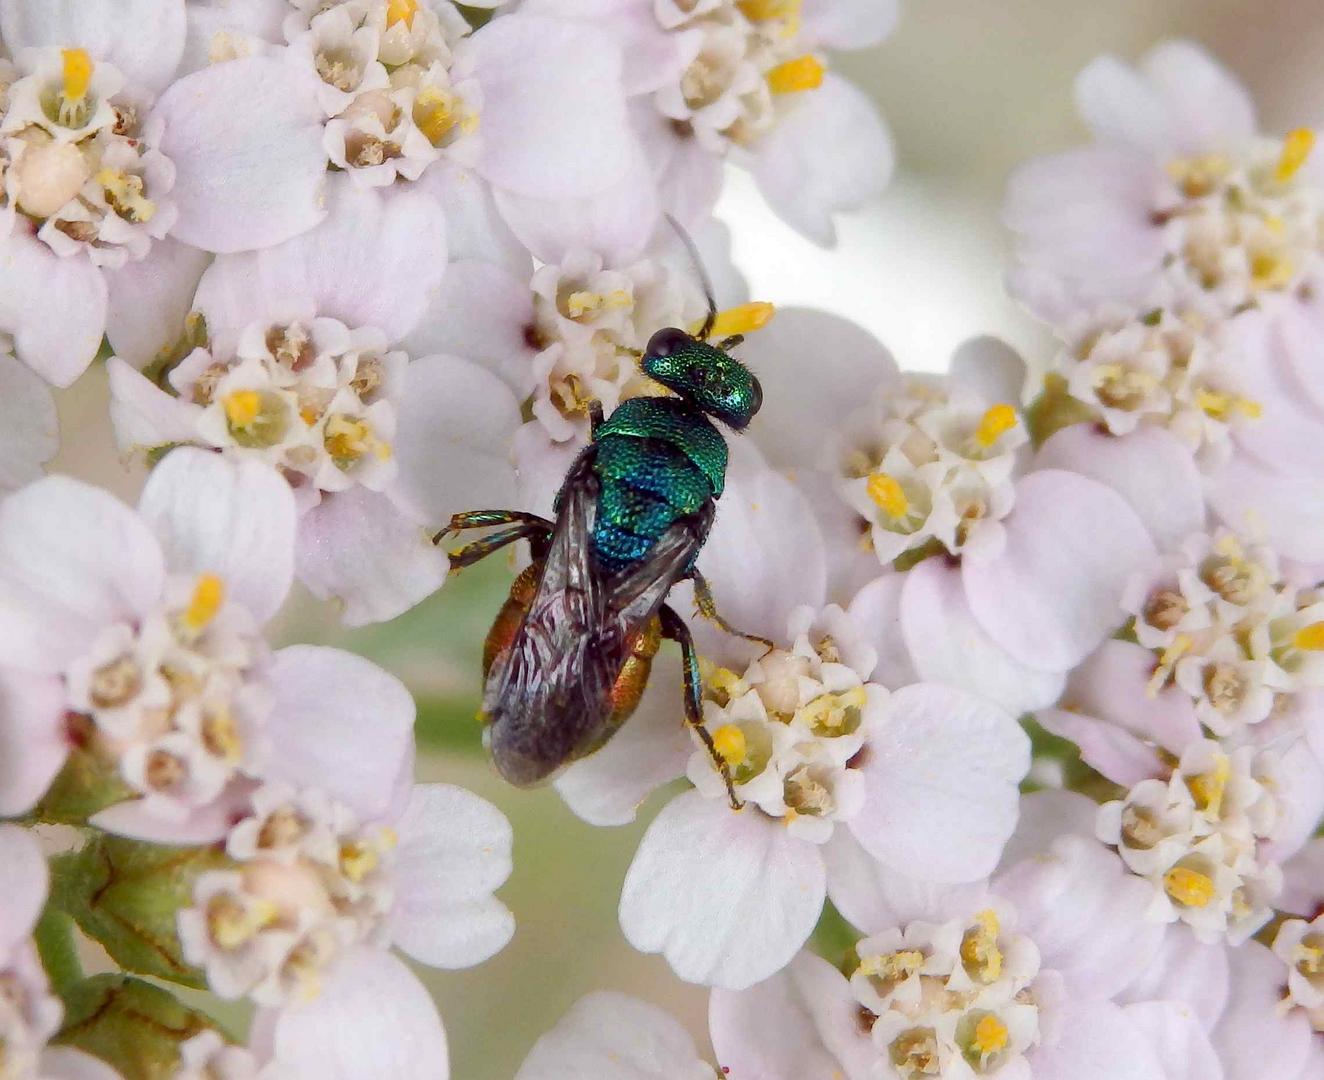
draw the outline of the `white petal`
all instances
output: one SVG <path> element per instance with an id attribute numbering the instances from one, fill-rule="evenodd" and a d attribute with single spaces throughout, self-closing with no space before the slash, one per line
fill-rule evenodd
<path id="1" fill-rule="evenodd" d="M 1185 537 L 1203 527 L 1205 517 L 1201 475 L 1190 452 L 1172 434 L 1155 426 L 1142 426 L 1122 437 L 1110 436 L 1093 424 L 1078 424 L 1059 430 L 1044 443 L 1033 462 L 1032 469 L 1058 469 L 1079 473 L 1107 485 L 1123 497 L 1139 517 L 1160 549 L 1175 547 Z"/>
<path id="2" fill-rule="evenodd" d="M 0 331 L 13 336 L 16 356 L 54 386 L 67 387 L 87 368 L 99 349 L 106 323 L 107 291 L 102 272 L 84 257 L 61 258 L 32 236 L 20 222 L 8 237 L 0 241 Z"/>
<path id="3" fill-rule="evenodd" d="M 1203 48 L 1191 41 L 1177 40 L 1162 43 L 1147 54 L 1141 64 L 1145 74 L 1158 88 L 1171 111 L 1178 147 L 1185 153 L 1206 152 L 1234 147 L 1256 135 L 1256 122 L 1253 101 L 1239 81 Z"/>
<path id="4" fill-rule="evenodd" d="M 890 353 L 873 335 L 852 321 L 830 313 L 801 308 L 781 308 L 767 327 L 757 333 L 741 351 L 758 375 L 764 392 L 763 405 L 748 431 L 772 465 L 785 468 L 813 466 L 821 463 L 826 425 L 833 426 L 879 390 L 897 378 L 897 366 Z"/>
<path id="5" fill-rule="evenodd" d="M 412 732 L 415 712 L 412 697 L 399 680 L 363 658 L 338 649 L 303 645 L 285 648 L 276 653 L 271 675 L 276 699 L 268 731 L 274 747 L 264 780 L 284 780 L 296 787 L 320 787 L 367 820 L 386 815 L 403 762 L 412 751 Z"/>
<path id="6" fill-rule="evenodd" d="M 529 253 L 511 231 L 497 208 L 492 187 L 481 177 L 445 159 L 431 163 L 412 188 L 429 193 L 443 208 L 446 216 L 448 245 L 451 261 L 478 260 L 496 263 L 527 278 L 532 269 Z"/>
<path id="7" fill-rule="evenodd" d="M 194 292 L 211 257 L 206 253 L 168 237 L 155 242 L 144 258 L 127 262 L 122 268 L 105 272 L 109 293 L 106 334 L 115 353 L 138 369 L 143 368 L 180 337 L 185 317 L 192 308 Z"/>
<path id="8" fill-rule="evenodd" d="M 262 623 L 272 617 L 281 606 L 292 582 L 296 517 L 294 499 L 287 483 L 269 466 L 252 461 L 241 461 L 183 446 L 167 454 L 150 475 L 140 501 L 140 512 L 159 538 L 170 571 L 194 574 L 213 573 L 222 578 L 227 596 L 241 603 Z"/>
<path id="9" fill-rule="evenodd" d="M 1082 760 L 1109 780 L 1124 787 L 1130 787 L 1146 779 L 1160 777 L 1164 772 L 1162 759 L 1152 746 L 1123 728 L 1103 722 L 1092 716 L 1065 709 L 1045 709 L 1037 712 L 1034 717 L 1048 732 L 1076 744 Z"/>
<path id="10" fill-rule="evenodd" d="M 1064 671 L 1079 662 L 1124 620 L 1119 601 L 1123 586 L 1136 567 L 1154 554 L 1153 544 L 1141 522 L 1120 495 L 1098 482 L 1062 470 L 1045 470 L 1028 475 L 1016 485 L 1016 505 L 1004 523 L 1007 531 L 1006 549 L 999 557 L 986 561 L 963 560 L 963 578 L 970 609 L 987 633 L 1021 663 L 1039 670 Z"/>
<path id="11" fill-rule="evenodd" d="M 1042 1044 L 1030 1053 L 1034 1078 L 1041 1080 L 1166 1080 L 1162 1066 L 1145 1032 L 1121 1009 L 1109 1002 L 1100 1000 L 1070 1000 L 1063 1002 L 1055 1018 L 1056 1040 Z"/>
<path id="12" fill-rule="evenodd" d="M 552 1031 L 539 1038 L 514 1080 L 706 1080 L 712 1070 L 699 1059 L 692 1039 L 683 1026 L 658 1007 L 622 994 L 600 991 L 581 998 Z"/>
<path id="13" fill-rule="evenodd" d="M 1285 976 L 1283 964 L 1269 949 L 1255 941 L 1249 941 L 1231 951 L 1231 993 L 1227 1007 L 1213 1028 L 1212 1039 L 1222 1061 L 1225 1080 L 1267 1080 L 1272 1077 L 1296 1077 L 1311 1050 L 1312 1032 L 1309 1023 L 1301 1009 L 1284 1014 L 1281 1005 L 1281 991 Z"/>
<path id="14" fill-rule="evenodd" d="M 514 920 L 509 910 L 490 894 L 511 874 L 512 829 L 503 814 L 488 802 L 460 788 L 442 784 L 415 785 L 407 810 L 396 825 L 400 840 L 392 870 L 398 895 L 391 913 L 392 941 L 412 957 L 431 966 L 454 968 L 473 966 L 500 951 L 514 934 Z"/>
<path id="15" fill-rule="evenodd" d="M 635 820 L 639 806 L 655 789 L 683 775 L 695 745 L 683 720 L 680 675 L 673 664 L 655 664 L 638 710 L 604 747 L 572 765 L 557 777 L 553 784 L 570 809 L 584 821 L 597 826 L 623 825 Z"/>
<path id="16" fill-rule="evenodd" d="M 64 720 L 65 696 L 60 679 L 0 668 L 0 817 L 20 815 L 29 810 L 45 792 L 63 765 L 69 750 Z"/>
<path id="17" fill-rule="evenodd" d="M 863 770 L 869 788 L 865 805 L 850 827 L 865 848 L 887 866 L 911 877 L 944 883 L 969 882 L 984 876 L 995 867 L 1017 820 L 1018 784 L 1029 768 L 1029 740 L 1014 720 L 997 707 L 960 690 L 929 684 L 905 687 L 892 695 L 885 720 L 866 744 L 867 752 Z"/>
<path id="18" fill-rule="evenodd" d="M 1324 906 L 1324 836 L 1313 840 L 1304 846 L 1284 868 L 1284 889 L 1276 904 L 1281 910 L 1312 919 L 1318 908 Z"/>
<path id="19" fill-rule="evenodd" d="M 1123 1003 L 1158 1001 L 1174 1002 L 1192 1011 L 1206 1027 L 1211 1027 L 1222 1013 L 1227 1002 L 1230 988 L 1229 961 L 1232 951 L 1222 943 L 1206 944 L 1198 941 L 1185 924 L 1171 924 L 1149 964 L 1117 999 Z"/>
<path id="20" fill-rule="evenodd" d="M 823 849 L 828 875 L 828 895 L 844 917 L 866 935 L 918 920 L 940 922 L 968 915 L 979 908 L 988 890 L 984 881 L 947 885 L 915 880 L 885 866 L 870 855 L 847 829 L 837 829 Z"/>
<path id="21" fill-rule="evenodd" d="M 323 497 L 321 502 L 300 519 L 297 533 L 295 562 L 297 578 L 319 599 L 333 599 L 343 605 L 342 619 L 348 627 L 393 619 L 437 590 L 444 583 L 450 563 L 444 551 L 432 544 L 426 530 L 385 495 L 358 487 Z"/>
<path id="22" fill-rule="evenodd" d="M 44 855 L 34 835 L 27 830 L 17 826 L 0 824 L 0 866 L 4 866 L 5 888 L 0 895 L 0 960 L 7 960 L 11 951 L 18 943 L 31 935 L 46 900 L 48 881 L 48 873 Z"/>
<path id="23" fill-rule="evenodd" d="M 953 385 L 973 394 L 978 401 L 988 404 L 1001 403 L 1017 404 L 1024 399 L 1027 377 L 1025 361 L 1017 351 L 1001 339 L 990 336 L 979 336 L 963 342 L 955 351 L 949 364 L 949 376 Z"/>
<path id="24" fill-rule="evenodd" d="M 724 803 L 690 790 L 667 805 L 650 826 L 625 877 L 620 906 L 621 927 L 628 941 L 642 952 L 663 954 L 677 974 L 686 981 L 735 989 L 746 988 L 782 968 L 806 940 L 820 914 L 825 893 L 825 870 L 816 845 L 792 837 L 784 827 L 752 807 L 736 814 Z"/>
<path id="25" fill-rule="evenodd" d="M 818 244 L 831 245 L 836 237 L 833 213 L 857 209 L 880 194 L 890 178 L 895 163 L 890 135 L 873 102 L 852 84 L 829 72 L 817 89 L 799 94 L 789 111 L 754 147 L 753 175 L 764 197 L 781 218 Z"/>
<path id="26" fill-rule="evenodd" d="M 1091 61 L 1075 79 L 1075 99 L 1077 111 L 1098 139 L 1125 143 L 1158 155 L 1173 151 L 1177 136 L 1169 110 L 1154 86 L 1131 67 L 1111 56 L 1104 56 Z"/>
<path id="27" fill-rule="evenodd" d="M 108 622 L 134 620 L 158 601 L 164 577 L 163 557 L 157 541 L 143 519 L 107 492 L 65 477 L 48 477 L 36 482 L 0 501 L 0 649 L 8 665 L 54 673 L 88 650 L 96 633 Z"/>
<path id="28" fill-rule="evenodd" d="M 860 589 L 852 600 L 847 610 L 877 652 L 878 659 L 871 679 L 887 687 L 898 687 L 920 681 L 905 642 L 901 622 L 901 601 L 904 587 L 909 579 L 908 575 L 889 570 Z"/>
<path id="29" fill-rule="evenodd" d="M 206 315 L 209 333 L 222 352 L 232 349 L 241 331 L 252 322 L 277 321 L 308 309 L 351 326 L 379 328 L 393 342 L 407 336 L 436 298 L 446 267 L 445 215 L 432 198 L 418 193 L 384 193 L 358 187 L 350 178 L 341 176 L 329 181 L 325 220 L 315 228 L 280 245 L 256 252 L 219 258 L 202 278 L 194 305 Z"/>
<path id="30" fill-rule="evenodd" d="M 855 1080 L 867 1080 L 877 1055 L 867 1034 L 860 1030 L 858 1005 L 845 978 L 826 961 L 810 953 L 800 953 L 785 970 L 747 990 L 715 990 L 710 997 L 710 1028 L 720 1067 L 733 1078 L 748 1077 L 763 1080 L 805 1080 L 828 1077 Z"/>
<path id="31" fill-rule="evenodd" d="M 1293 476 L 1277 475 L 1253 462 L 1246 455 L 1237 455 L 1208 479 L 1206 493 L 1211 507 L 1219 519 L 1235 530 L 1262 537 L 1283 556 L 1305 562 L 1324 561 L 1324 479 L 1317 476 Z"/>
<path id="32" fill-rule="evenodd" d="M 1129 872 L 1113 851 L 1092 838 L 1067 835 L 1056 840 L 1048 851 L 1040 852 L 999 873 L 992 890 L 1014 902 L 1018 917 L 1018 930 L 1028 935 L 1040 950 L 1043 966 L 1057 971 L 1066 979 L 1067 996 L 1111 997 L 1138 977 L 1162 940 L 1166 926 L 1145 920 L 1145 913 L 1152 900 L 1152 885 Z"/>
<path id="33" fill-rule="evenodd" d="M 120 1074 L 100 1059 L 71 1047 L 49 1046 L 43 1050 L 40 1059 L 40 1075 L 46 1080 L 120 1080 Z"/>
<path id="34" fill-rule="evenodd" d="M 397 483 L 400 498 L 424 520 L 441 524 L 457 511 L 479 508 L 498 508 L 511 505 L 514 495 L 514 476 L 509 457 L 510 442 L 520 425 L 519 407 L 514 395 L 497 377 L 474 363 L 448 356 L 433 356 L 414 361 L 406 370 L 404 394 L 401 401 L 396 436 L 396 455 L 400 470 Z"/>
<path id="35" fill-rule="evenodd" d="M 208 251 L 233 252 L 273 245 L 312 228 L 325 214 L 323 194 L 327 160 L 322 147 L 322 114 L 316 99 L 316 81 L 277 59 L 250 57 L 208 67 L 174 83 L 163 95 L 153 112 L 166 123 L 160 149 L 176 164 L 177 176 L 172 195 L 180 212 L 172 235 L 185 242 Z"/>
<path id="36" fill-rule="evenodd" d="M 196 436 L 199 407 L 164 391 L 125 361 L 111 356 L 106 364 L 111 395 L 110 412 L 118 446 L 129 453 L 174 443 L 188 442 Z"/>
<path id="37" fill-rule="evenodd" d="M 1147 688 L 1155 667 L 1154 654 L 1133 642 L 1107 641 L 1072 673 L 1063 697 L 1064 707 L 1099 719 L 1129 732 L 1140 739 L 1155 742 L 1178 756 L 1189 743 L 1200 737 L 1200 728 L 1188 695 L 1171 685 L 1151 695 Z"/>
<path id="38" fill-rule="evenodd" d="M 106 62 L 118 68 L 130 86 L 157 93 L 172 79 L 181 57 L 185 38 L 185 0 L 44 0 L 39 5 L 21 0 L 0 0 L 0 33 L 12 54 L 23 48 L 46 46 L 85 48 L 96 62 Z"/>
<path id="39" fill-rule="evenodd" d="M 48 387 L 37 374 L 6 353 L 0 351 L 0 496 L 40 476 L 42 465 L 55 455 L 59 444 L 59 429 L 54 400 Z"/>
<path id="40" fill-rule="evenodd" d="M 1048 853 L 1059 837 L 1071 835 L 1093 838 L 1098 804 L 1086 796 L 1063 790 L 1042 790 L 1025 795 L 1021 801 L 1019 817 L 1015 831 L 1005 847 L 1000 867 L 1005 868 L 1023 860 Z"/>
<path id="41" fill-rule="evenodd" d="M 245 816 L 250 806 L 251 784 L 234 784 L 210 804 L 191 810 L 183 819 L 165 818 L 155 811 L 150 802 L 144 799 L 129 799 L 111 806 L 93 815 L 89 820 L 95 827 L 114 834 L 151 843 L 178 846 L 206 846 L 222 841 L 236 821 Z"/>
<path id="42" fill-rule="evenodd" d="M 805 39 L 815 45 L 843 49 L 858 49 L 876 45 L 892 32 L 898 19 L 900 5 L 894 0 L 805 0 L 801 8 L 801 32 Z"/>
<path id="43" fill-rule="evenodd" d="M 558 199 L 586 197 L 615 183 L 629 167 L 633 147 L 620 86 L 622 58 L 611 37 L 587 25 L 532 16 L 515 15 L 493 20 L 472 37 L 470 54 L 483 97 L 482 150 L 477 170 L 497 186 L 535 198 Z"/>
<path id="44" fill-rule="evenodd" d="M 1018 662 L 984 631 L 971 612 L 964 591 L 960 568 L 943 559 L 930 557 L 906 574 L 900 596 L 899 612 L 904 639 L 919 679 L 951 685 L 981 695 L 1016 716 L 1057 701 L 1065 681 L 1063 673 L 1037 671 Z"/>
<path id="45" fill-rule="evenodd" d="M 1278 817 L 1274 824 L 1270 843 L 1263 848 L 1263 856 L 1278 862 L 1284 862 L 1299 850 L 1315 832 L 1324 814 L 1324 768 L 1306 743 L 1299 739 L 1280 753 L 1274 779 L 1274 793 L 1278 807 Z"/>
<path id="46" fill-rule="evenodd" d="M 260 1013 L 255 1021 L 254 1047 L 270 1047 L 270 1059 L 279 1066 L 278 1075 L 296 1080 L 363 1080 L 372 1076 L 399 1080 L 445 1080 L 449 1075 L 447 1039 L 435 1006 L 424 987 L 402 962 L 388 953 L 360 945 L 337 960 L 319 994 L 314 1000 Z"/>

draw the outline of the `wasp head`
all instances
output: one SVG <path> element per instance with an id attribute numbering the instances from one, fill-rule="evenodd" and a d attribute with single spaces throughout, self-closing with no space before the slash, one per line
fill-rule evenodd
<path id="1" fill-rule="evenodd" d="M 678 327 L 658 330 L 649 340 L 640 365 L 646 374 L 701 410 L 737 430 L 744 430 L 758 411 L 762 402 L 762 389 L 753 373 L 725 350 L 693 336 Z"/>

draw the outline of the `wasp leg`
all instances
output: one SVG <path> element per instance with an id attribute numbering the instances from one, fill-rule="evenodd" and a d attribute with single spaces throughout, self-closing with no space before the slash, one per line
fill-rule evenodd
<path id="1" fill-rule="evenodd" d="M 744 804 L 736 795 L 729 764 L 716 749 L 711 735 L 703 725 L 701 679 L 697 655 L 689 629 L 675 611 L 664 604 L 659 611 L 662 636 L 678 643 L 681 649 L 685 689 L 684 700 L 686 721 L 698 734 L 714 764 L 725 782 L 731 807 L 735 810 L 741 810 Z"/>
<path id="2" fill-rule="evenodd" d="M 603 407 L 600 400 L 594 399 L 589 401 L 588 408 L 590 419 L 590 437 L 595 439 L 598 428 L 603 421 L 604 417 Z"/>
<path id="3" fill-rule="evenodd" d="M 530 536 L 537 530 L 550 535 L 554 528 L 554 523 L 534 514 L 522 511 L 496 510 L 477 510 L 454 514 L 446 526 L 432 537 L 433 544 L 439 544 L 450 534 L 468 530 L 519 523 L 531 526 Z"/>
<path id="4" fill-rule="evenodd" d="M 696 570 L 691 570 L 690 577 L 694 585 L 694 601 L 698 613 L 727 633 L 761 645 L 770 653 L 775 647 L 775 643 L 768 638 L 744 632 L 734 627 L 725 620 L 719 612 L 711 589 L 705 578 Z"/>
<path id="5" fill-rule="evenodd" d="M 744 335 L 738 334 L 725 338 L 717 344 L 717 348 L 725 352 L 739 345 L 745 340 Z"/>
<path id="6" fill-rule="evenodd" d="M 450 570 L 454 572 L 474 564 L 489 555 L 505 547 L 522 539 L 529 539 L 534 542 L 545 537 L 545 531 L 540 523 L 530 523 L 526 522 L 494 533 L 465 545 L 450 553 Z"/>

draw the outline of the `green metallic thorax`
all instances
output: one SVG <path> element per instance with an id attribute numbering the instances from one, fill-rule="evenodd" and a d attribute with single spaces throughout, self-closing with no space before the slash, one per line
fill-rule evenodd
<path id="1" fill-rule="evenodd" d="M 596 451 L 593 468 L 601 483 L 593 534 L 594 554 L 606 570 L 617 572 L 644 557 L 655 542 L 676 520 L 697 513 L 709 499 L 721 497 L 729 453 L 724 438 L 704 414 L 677 397 L 641 397 L 625 401 L 598 428 L 594 436 Z"/>

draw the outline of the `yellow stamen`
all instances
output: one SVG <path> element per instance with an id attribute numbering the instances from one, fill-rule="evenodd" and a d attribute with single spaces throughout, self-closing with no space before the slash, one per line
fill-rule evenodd
<path id="1" fill-rule="evenodd" d="M 1215 898 L 1216 892 L 1214 883 L 1210 877 L 1200 872 L 1184 867 L 1178 866 L 1171 869 L 1165 874 L 1163 879 L 1165 890 L 1172 899 L 1187 907 L 1204 908 Z"/>
<path id="2" fill-rule="evenodd" d="M 1293 261 L 1278 252 L 1268 251 L 1253 253 L 1250 260 L 1250 267 L 1252 283 L 1255 287 L 1265 289 L 1282 289 L 1290 283 L 1295 271 Z"/>
<path id="3" fill-rule="evenodd" d="M 822 84 L 825 72 L 823 64 L 811 55 L 807 54 L 787 61 L 771 69 L 766 76 L 769 86 L 773 93 L 784 94 L 800 92 L 816 89 Z"/>
<path id="4" fill-rule="evenodd" d="M 737 5 L 745 16 L 752 21 L 759 22 L 777 19 L 791 19 L 799 15 L 802 0 L 738 0 Z"/>
<path id="5" fill-rule="evenodd" d="M 866 491 L 872 501 L 886 514 L 894 520 L 903 518 L 909 512 L 909 502 L 899 482 L 887 473 L 878 472 L 870 475 L 867 482 Z"/>
<path id="6" fill-rule="evenodd" d="M 993 406 L 985 412 L 975 433 L 975 438 L 979 445 L 985 448 L 992 446 L 1002 434 L 1014 427 L 1017 422 L 1017 413 L 1012 405 L 1001 403 Z"/>
<path id="7" fill-rule="evenodd" d="M 1301 628 L 1293 636 L 1292 642 L 1295 648 L 1306 651 L 1324 651 L 1324 622 L 1316 622 Z"/>
<path id="8" fill-rule="evenodd" d="M 868 977 L 878 976 L 890 981 L 898 981 L 908 977 L 919 971 L 925 960 L 924 954 L 918 950 L 901 950 L 888 954 L 863 957 L 858 970 Z"/>
<path id="9" fill-rule="evenodd" d="M 340 847 L 340 867 L 345 876 L 355 883 L 360 883 L 378 866 L 379 860 L 377 854 L 372 847 L 362 841 L 353 841 Z"/>
<path id="10" fill-rule="evenodd" d="M 1281 184 L 1291 180 L 1305 163 L 1312 151 L 1315 141 L 1315 133 L 1309 128 L 1300 128 L 1292 131 L 1286 136 L 1282 150 L 1274 172 L 1275 179 Z"/>
<path id="11" fill-rule="evenodd" d="M 143 196 L 144 184 L 142 177 L 117 170 L 105 168 L 97 173 L 96 179 L 105 192 L 108 200 L 116 211 L 128 220 L 140 223 L 150 222 L 156 211 L 155 204 Z"/>
<path id="12" fill-rule="evenodd" d="M 1193 643 L 1191 637 L 1186 634 L 1179 634 L 1170 647 L 1165 648 L 1160 654 L 1159 662 L 1146 687 L 1146 694 L 1151 697 L 1155 696 L 1167 681 L 1179 659 L 1191 648 Z"/>
<path id="13" fill-rule="evenodd" d="M 1009 1041 L 1009 1033 L 1006 1025 L 990 1013 L 983 1017 L 977 1024 L 974 1031 L 973 1048 L 978 1050 L 981 1055 L 990 1055 L 1006 1048 Z"/>
<path id="14" fill-rule="evenodd" d="M 461 120 L 456 114 L 456 99 L 454 95 L 433 86 L 428 86 L 418 94 L 413 109 L 413 119 L 418 127 L 434 146 L 440 145 L 446 136 Z"/>
<path id="15" fill-rule="evenodd" d="M 1237 412 L 1250 419 L 1258 419 L 1262 414 L 1263 409 L 1261 404 L 1253 400 L 1223 393 L 1203 387 L 1196 387 L 1194 397 L 1196 406 L 1213 419 L 1224 422 L 1230 419 L 1232 413 Z"/>
<path id="16" fill-rule="evenodd" d="M 630 307 L 633 303 L 633 298 L 627 290 L 617 289 L 605 294 L 584 290 L 571 293 L 566 301 L 567 313 L 570 318 L 578 318 L 586 314 L 608 309 Z"/>
<path id="17" fill-rule="evenodd" d="M 747 745 L 745 736 L 742 730 L 735 724 L 726 724 L 716 730 L 713 734 L 713 742 L 715 750 L 729 766 L 738 766 L 745 761 L 747 754 Z"/>
<path id="18" fill-rule="evenodd" d="M 418 0 L 388 0 L 386 21 L 388 26 L 392 26 L 400 22 L 404 22 L 408 26 L 412 27 L 412 21 L 419 8 Z"/>
<path id="19" fill-rule="evenodd" d="M 758 301 L 740 305 L 719 313 L 710 333 L 710 337 L 718 340 L 735 335 L 747 334 L 762 328 L 770 321 L 775 313 L 775 307 L 770 303 Z M 696 333 L 702 328 L 702 321 L 694 324 L 691 328 L 691 333 Z"/>
<path id="20" fill-rule="evenodd" d="M 1187 785 L 1199 809 L 1210 817 L 1216 819 L 1220 816 L 1222 803 L 1230 773 L 1230 761 L 1225 754 L 1219 756 L 1212 772 L 1194 776 L 1187 781 Z"/>
<path id="21" fill-rule="evenodd" d="M 228 394 L 223 400 L 222 404 L 228 421 L 231 427 L 243 429 L 251 426 L 260 413 L 262 401 L 260 392 L 252 390 L 239 390 Z"/>
<path id="22" fill-rule="evenodd" d="M 62 50 L 63 70 L 63 97 L 70 102 L 81 102 L 88 91 L 94 70 L 94 64 L 86 50 L 79 48 Z"/>
<path id="23" fill-rule="evenodd" d="M 183 615 L 183 621 L 190 630 L 198 631 L 204 628 L 214 619 L 224 602 L 225 590 L 223 581 L 216 574 L 204 573 L 198 578 L 188 606 Z"/>
<path id="24" fill-rule="evenodd" d="M 1000 923 L 993 909 L 985 909 L 976 914 L 976 925 L 965 932 L 960 949 L 960 954 L 963 962 L 972 974 L 986 983 L 992 983 L 1001 977 L 1003 957 L 997 943 L 997 937 L 1000 931 Z"/>

